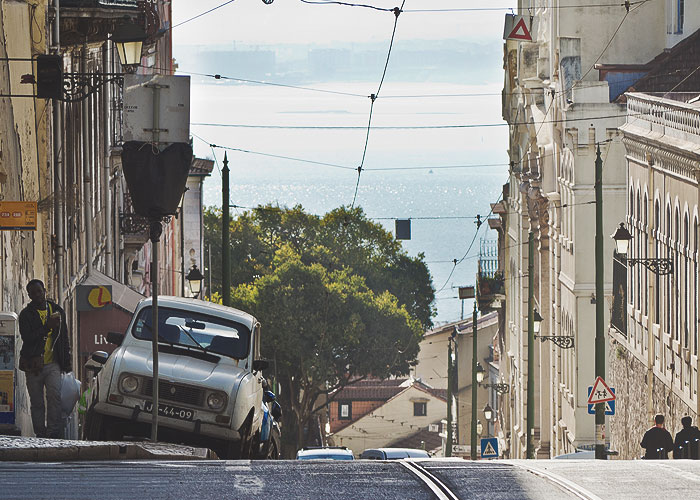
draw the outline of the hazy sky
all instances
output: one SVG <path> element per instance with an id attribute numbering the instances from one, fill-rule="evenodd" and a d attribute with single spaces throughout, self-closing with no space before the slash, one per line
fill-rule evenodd
<path id="1" fill-rule="evenodd" d="M 299 0 L 276 0 L 268 6 L 260 0 L 235 0 L 212 12 L 178 26 L 182 22 L 226 2 L 222 0 L 173 0 L 173 38 L 175 44 L 223 44 L 235 42 L 261 44 L 307 43 L 311 42 L 328 43 L 334 41 L 352 42 L 389 40 L 393 28 L 394 14 L 374 9 L 333 4 L 325 5 L 303 3 Z M 406 0 L 397 28 L 396 40 L 421 39 L 442 39 L 457 38 L 474 42 L 491 43 L 500 41 L 506 8 L 515 6 L 517 0 Z M 358 0 L 357 2 L 384 8 L 401 6 L 401 0 Z M 466 9 L 498 8 L 502 10 L 435 12 L 409 12 L 421 9 Z"/>

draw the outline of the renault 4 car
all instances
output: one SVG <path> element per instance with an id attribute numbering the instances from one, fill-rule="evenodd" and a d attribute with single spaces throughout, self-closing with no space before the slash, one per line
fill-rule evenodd
<path id="1" fill-rule="evenodd" d="M 158 440 L 209 447 L 225 458 L 249 457 L 259 443 L 263 412 L 263 371 L 268 363 L 258 358 L 260 346 L 260 325 L 252 315 L 236 309 L 199 300 L 161 295 L 158 299 L 158 416 Z M 111 355 L 97 353 L 91 358 L 102 366 L 93 381 L 86 419 L 85 438 L 93 440 L 118 440 L 130 436 L 149 437 L 153 403 L 153 357 L 152 342 L 154 329 L 152 299 L 147 297 L 139 303 L 125 334 L 110 333 L 107 340 L 119 346 Z"/>

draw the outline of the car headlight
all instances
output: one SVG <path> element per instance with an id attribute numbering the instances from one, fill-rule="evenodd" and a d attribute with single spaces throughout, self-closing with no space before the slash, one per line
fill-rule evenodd
<path id="1" fill-rule="evenodd" d="M 227 396 L 222 392 L 213 392 L 208 395 L 207 400 L 207 404 L 210 409 L 217 411 L 222 409 L 226 404 Z"/>
<path id="2" fill-rule="evenodd" d="M 121 378 L 120 383 L 120 388 L 121 392 L 126 394 L 134 392 L 138 389 L 139 382 L 138 378 L 132 375 L 126 375 Z"/>

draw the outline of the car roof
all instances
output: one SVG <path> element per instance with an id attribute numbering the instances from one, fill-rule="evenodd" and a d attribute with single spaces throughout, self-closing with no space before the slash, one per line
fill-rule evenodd
<path id="1" fill-rule="evenodd" d="M 428 452 L 422 449 L 400 448 L 371 448 L 363 451 L 363 454 L 367 452 L 376 451 L 383 452 L 387 458 L 409 458 L 414 457 L 418 458 L 425 457 L 429 457 Z"/>
<path id="2" fill-rule="evenodd" d="M 158 295 L 158 307 L 166 307 L 176 309 L 182 309 L 209 315 L 218 315 L 245 325 L 252 330 L 258 322 L 256 318 L 248 313 L 238 309 L 210 302 L 197 299 L 163 295 Z M 147 297 L 139 302 L 137 309 L 138 310 L 152 305 L 152 297 Z"/>
<path id="3" fill-rule="evenodd" d="M 553 457 L 555 459 L 595 459 L 595 451 L 586 450 L 584 451 L 576 451 L 578 452 L 564 454 Z"/>
<path id="4" fill-rule="evenodd" d="M 297 458 L 302 457 L 308 457 L 310 456 L 322 458 L 322 457 L 343 456 L 354 457 L 352 450 L 345 447 L 312 447 L 310 448 L 303 448 L 297 452 Z"/>

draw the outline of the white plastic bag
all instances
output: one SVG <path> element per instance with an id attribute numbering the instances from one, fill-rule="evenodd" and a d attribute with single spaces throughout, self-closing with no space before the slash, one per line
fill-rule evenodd
<path id="1" fill-rule="evenodd" d="M 72 413 L 73 409 L 80 398 L 80 389 L 81 383 L 77 380 L 72 372 L 61 374 L 61 405 L 63 418 L 67 418 Z"/>

